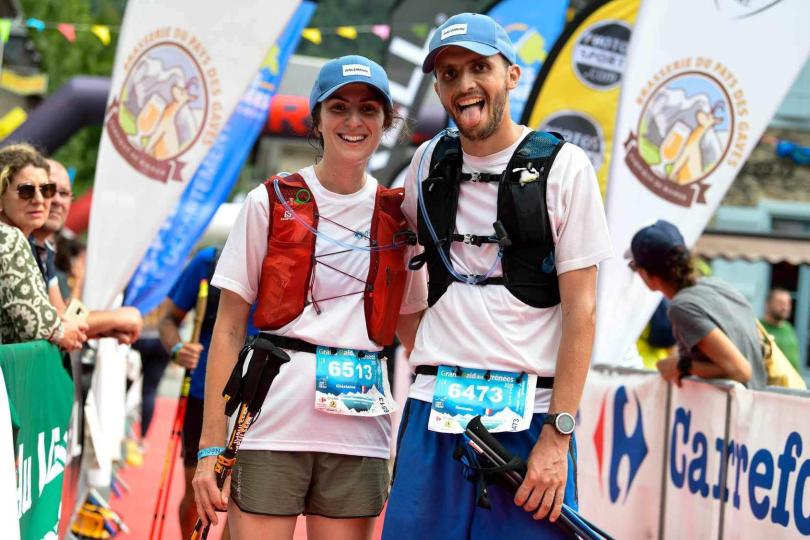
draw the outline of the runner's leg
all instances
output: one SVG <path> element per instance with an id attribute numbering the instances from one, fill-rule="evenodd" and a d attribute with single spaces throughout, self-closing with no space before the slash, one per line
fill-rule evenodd
<path id="1" fill-rule="evenodd" d="M 311 515 L 306 517 L 307 535 L 308 540 L 372 540 L 376 518 L 333 519 Z"/>
<path id="2" fill-rule="evenodd" d="M 269 516 L 242 512 L 231 498 L 228 508 L 228 530 L 232 539 L 237 540 L 267 539 L 280 540 L 292 540 L 296 524 L 297 516 Z"/>

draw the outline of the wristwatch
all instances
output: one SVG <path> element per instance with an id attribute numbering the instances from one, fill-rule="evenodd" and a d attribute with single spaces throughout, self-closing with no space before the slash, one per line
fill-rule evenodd
<path id="1" fill-rule="evenodd" d="M 575 428 L 575 420 L 573 416 L 566 412 L 559 413 L 547 413 L 542 424 L 552 424 L 559 434 L 568 435 L 572 434 Z"/>

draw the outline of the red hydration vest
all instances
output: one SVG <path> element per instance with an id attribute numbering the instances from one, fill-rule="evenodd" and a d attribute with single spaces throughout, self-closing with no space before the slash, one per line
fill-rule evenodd
<path id="1" fill-rule="evenodd" d="M 314 263 L 316 236 L 286 211 L 276 195 L 273 180 L 278 179 L 282 196 L 298 217 L 317 231 L 319 217 L 317 206 L 305 181 L 298 173 L 285 177 L 272 177 L 265 182 L 270 204 L 267 252 L 262 263 L 257 309 L 254 314 L 254 325 L 261 330 L 272 330 L 280 328 L 297 318 L 308 302 Z M 406 272 L 404 260 L 406 221 L 399 207 L 405 195 L 403 188 L 389 189 L 378 186 L 371 223 L 370 242 L 372 246 L 390 246 L 397 243 L 395 248 L 369 252 L 370 261 L 364 296 L 365 319 L 369 338 L 382 347 L 393 343 L 398 314 L 404 289 Z"/>

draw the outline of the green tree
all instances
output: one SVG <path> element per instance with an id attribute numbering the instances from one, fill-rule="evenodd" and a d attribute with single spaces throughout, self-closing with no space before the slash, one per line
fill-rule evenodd
<path id="1" fill-rule="evenodd" d="M 92 32 L 77 30 L 75 42 L 71 43 L 55 29 L 47 29 L 42 32 L 30 31 L 30 36 L 42 57 L 42 69 L 49 75 L 49 93 L 53 93 L 73 77 L 79 75 L 111 76 L 118 35 L 117 30 L 111 33 L 112 42 L 105 46 Z M 21 0 L 25 16 L 55 23 L 61 22 L 79 24 L 104 24 L 117 27 L 121 24 L 125 0 Z M 81 194 L 93 181 L 101 133 L 101 126 L 91 126 L 83 129 L 71 138 L 66 145 L 56 151 L 53 157 L 67 166 L 77 168 L 75 191 Z"/>

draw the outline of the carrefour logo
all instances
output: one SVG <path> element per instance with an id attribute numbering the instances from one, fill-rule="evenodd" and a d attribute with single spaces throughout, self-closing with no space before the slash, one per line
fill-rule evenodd
<path id="1" fill-rule="evenodd" d="M 643 431 L 643 418 L 641 406 L 637 395 L 633 395 L 635 406 L 635 425 L 631 427 L 625 423 L 625 409 L 631 404 L 625 386 L 620 386 L 615 393 L 612 411 L 612 428 L 609 463 L 607 463 L 606 448 L 608 440 L 605 425 L 608 397 L 611 391 L 607 392 L 603 398 L 593 439 L 596 450 L 600 489 L 604 493 L 603 472 L 606 464 L 609 468 L 608 479 L 608 486 L 610 501 L 614 504 L 623 493 L 622 502 L 626 500 L 641 466 L 648 454 L 648 450 Z M 619 471 L 624 461 L 628 462 L 625 467 L 628 472 L 626 478 L 620 481 Z"/>
<path id="2" fill-rule="evenodd" d="M 795 431 L 788 434 L 778 456 L 766 448 L 751 449 L 746 444 L 731 440 L 727 445 L 721 436 L 710 442 L 705 432 L 693 428 L 691 410 L 680 407 L 675 410 L 669 441 L 670 446 L 669 479 L 677 489 L 688 489 L 691 494 L 720 501 L 723 467 L 717 467 L 718 478 L 708 478 L 710 459 L 722 464 L 723 453 L 727 452 L 728 459 L 727 476 L 723 493 L 723 501 L 727 503 L 730 495 L 733 508 L 749 512 L 758 520 L 769 519 L 771 523 L 790 529 L 792 522 L 801 535 L 810 535 L 810 503 L 805 504 L 806 494 L 810 494 L 810 458 L 800 460 L 803 450 L 803 440 L 801 434 Z"/>

